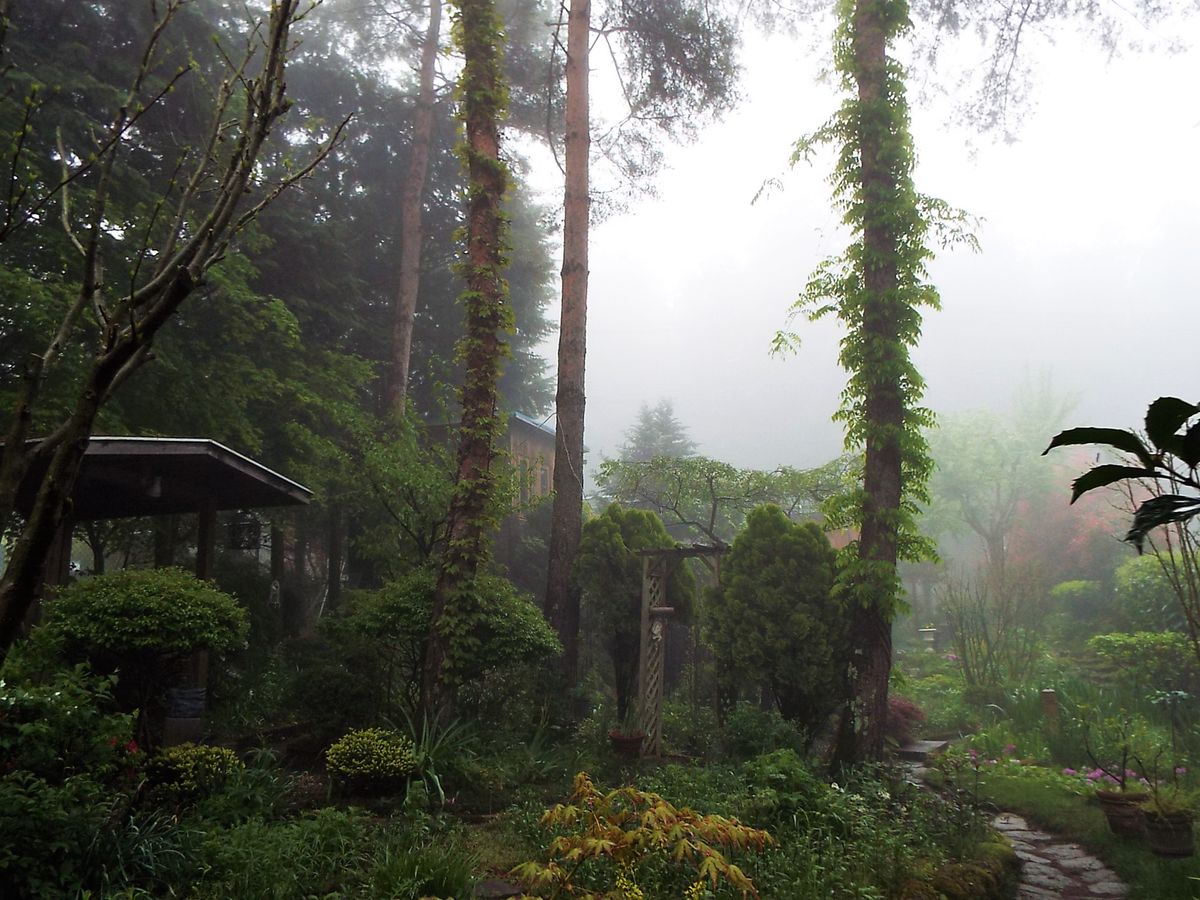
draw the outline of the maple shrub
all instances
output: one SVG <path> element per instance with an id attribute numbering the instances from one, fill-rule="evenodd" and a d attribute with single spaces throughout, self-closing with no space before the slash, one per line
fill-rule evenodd
<path id="1" fill-rule="evenodd" d="M 728 851 L 761 851 L 776 842 L 766 831 L 744 825 L 734 818 L 700 814 L 688 808 L 677 808 L 659 795 L 629 786 L 603 792 L 584 771 L 575 776 L 573 793 L 566 804 L 557 804 L 542 815 L 540 824 L 553 833 L 546 863 L 531 861 L 517 866 L 512 873 L 537 897 L 627 898 L 644 896 L 637 884 L 639 867 L 653 858 L 695 871 L 686 897 L 704 897 L 706 884 L 714 890 L 721 879 L 746 896 L 760 896 L 750 878 L 725 856 Z"/>

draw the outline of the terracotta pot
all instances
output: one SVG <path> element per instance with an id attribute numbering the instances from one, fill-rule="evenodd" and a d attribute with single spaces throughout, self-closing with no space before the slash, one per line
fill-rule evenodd
<path id="1" fill-rule="evenodd" d="M 1149 798 L 1145 792 L 1129 792 L 1098 790 L 1096 795 L 1111 831 L 1117 835 L 1127 837 L 1142 837 L 1145 832 L 1144 816 L 1140 805 Z"/>
<path id="2" fill-rule="evenodd" d="M 609 732 L 610 741 L 614 749 L 618 754 L 629 757 L 636 757 L 640 756 L 642 744 L 646 736 L 644 732 L 638 731 L 627 733 L 614 730 Z"/>
<path id="3" fill-rule="evenodd" d="M 1152 807 L 1144 810 L 1144 824 L 1149 846 L 1152 852 L 1159 856 L 1175 858 L 1189 857 L 1195 854 L 1195 845 L 1192 815 L 1187 811 L 1163 812 Z"/>

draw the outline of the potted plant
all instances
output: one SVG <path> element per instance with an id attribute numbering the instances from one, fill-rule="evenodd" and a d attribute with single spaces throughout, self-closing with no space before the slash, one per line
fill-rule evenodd
<path id="1" fill-rule="evenodd" d="M 639 757 L 646 734 L 636 724 L 636 712 L 634 704 L 630 704 L 625 716 L 621 723 L 609 731 L 609 738 L 614 750 L 620 755 L 633 758 Z"/>
<path id="2" fill-rule="evenodd" d="M 1150 798 L 1150 793 L 1139 788 L 1143 781 L 1128 766 L 1133 757 L 1134 725 L 1131 719 L 1104 719 L 1104 737 L 1110 739 L 1103 742 L 1111 745 L 1108 753 L 1098 751 L 1108 759 L 1119 757 L 1120 763 L 1101 762 L 1092 744 L 1090 729 L 1085 723 L 1083 735 L 1085 750 L 1094 767 L 1090 777 L 1097 783 L 1096 797 L 1111 831 L 1118 836 L 1141 837 L 1145 830 L 1145 820 L 1141 805 Z"/>
<path id="3" fill-rule="evenodd" d="M 1149 773 L 1150 797 L 1141 804 L 1146 836 L 1151 851 L 1157 855 L 1172 858 L 1190 857 L 1195 853 L 1194 820 L 1194 811 L 1181 792 L 1179 778 L 1187 770 L 1179 766 L 1170 766 L 1168 781 L 1160 778 L 1159 762 L 1162 754 L 1161 749 L 1155 756 L 1149 768 L 1139 761 L 1139 767 Z"/>

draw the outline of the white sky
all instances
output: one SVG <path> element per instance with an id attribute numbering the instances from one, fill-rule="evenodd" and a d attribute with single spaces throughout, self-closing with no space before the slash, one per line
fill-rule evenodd
<path id="1" fill-rule="evenodd" d="M 1197 398 L 1200 322 L 1200 104 L 1200 54 L 1130 54 L 1108 62 L 1099 47 L 1067 36 L 1038 53 L 1034 102 L 1013 145 L 997 144 L 949 121 L 948 104 L 913 109 L 917 188 L 982 217 L 981 254 L 955 250 L 935 262 L 931 274 L 942 295 L 943 311 L 929 313 L 916 360 L 928 383 L 927 404 L 941 414 L 981 406 L 1003 409 L 1024 375 L 1050 372 L 1057 391 L 1080 396 L 1071 424 L 1136 425 L 1148 402 L 1163 393 Z M 746 43 L 741 107 L 689 147 L 670 147 L 657 199 L 643 201 L 592 230 L 589 307 L 587 433 L 591 464 L 616 454 L 641 402 L 670 398 L 701 452 L 742 466 L 817 465 L 841 451 L 841 428 L 830 421 L 846 377 L 836 363 L 837 323 L 795 323 L 804 343 L 798 357 L 770 359 L 768 345 L 813 266 L 845 244 L 829 202 L 828 157 L 785 173 L 783 190 L 750 204 L 764 180 L 784 173 L 793 140 L 821 124 L 839 101 L 830 87 L 814 83 L 818 66 L 799 41 L 755 37 Z M 557 339 L 545 347 L 553 362 Z"/>

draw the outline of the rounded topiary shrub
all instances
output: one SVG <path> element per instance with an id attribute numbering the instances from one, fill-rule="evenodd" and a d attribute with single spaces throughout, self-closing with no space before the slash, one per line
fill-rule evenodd
<path id="1" fill-rule="evenodd" d="M 162 750 L 152 760 L 149 767 L 150 778 L 169 792 L 182 798 L 195 799 L 206 795 L 224 785 L 230 777 L 244 769 L 244 765 L 231 748 L 185 743 Z"/>
<path id="2" fill-rule="evenodd" d="M 61 640 L 67 652 L 81 651 L 90 656 L 106 656 L 119 660 L 128 657 L 181 658 L 199 650 L 226 651 L 243 643 L 247 630 L 247 615 L 234 598 L 179 568 L 125 570 L 83 579 L 61 590 L 55 600 L 47 604 L 43 631 Z"/>
<path id="3" fill-rule="evenodd" d="M 123 709 L 141 711 L 140 723 L 166 687 L 179 678 L 175 668 L 180 661 L 199 651 L 223 652 L 242 645 L 247 632 L 247 615 L 233 597 L 179 569 L 127 570 L 86 578 L 62 589 L 54 600 L 46 604 L 44 623 L 34 631 L 30 641 L 39 654 L 72 664 L 86 662 L 99 673 L 119 672 L 115 695 Z M 139 723 L 138 736 L 147 737 Z"/>
<path id="4" fill-rule="evenodd" d="M 410 739 L 394 731 L 376 728 L 349 731 L 326 750 L 326 765 L 331 778 L 341 787 L 352 793 L 366 791 L 387 792 L 399 789 L 418 766 L 414 744 Z"/>

